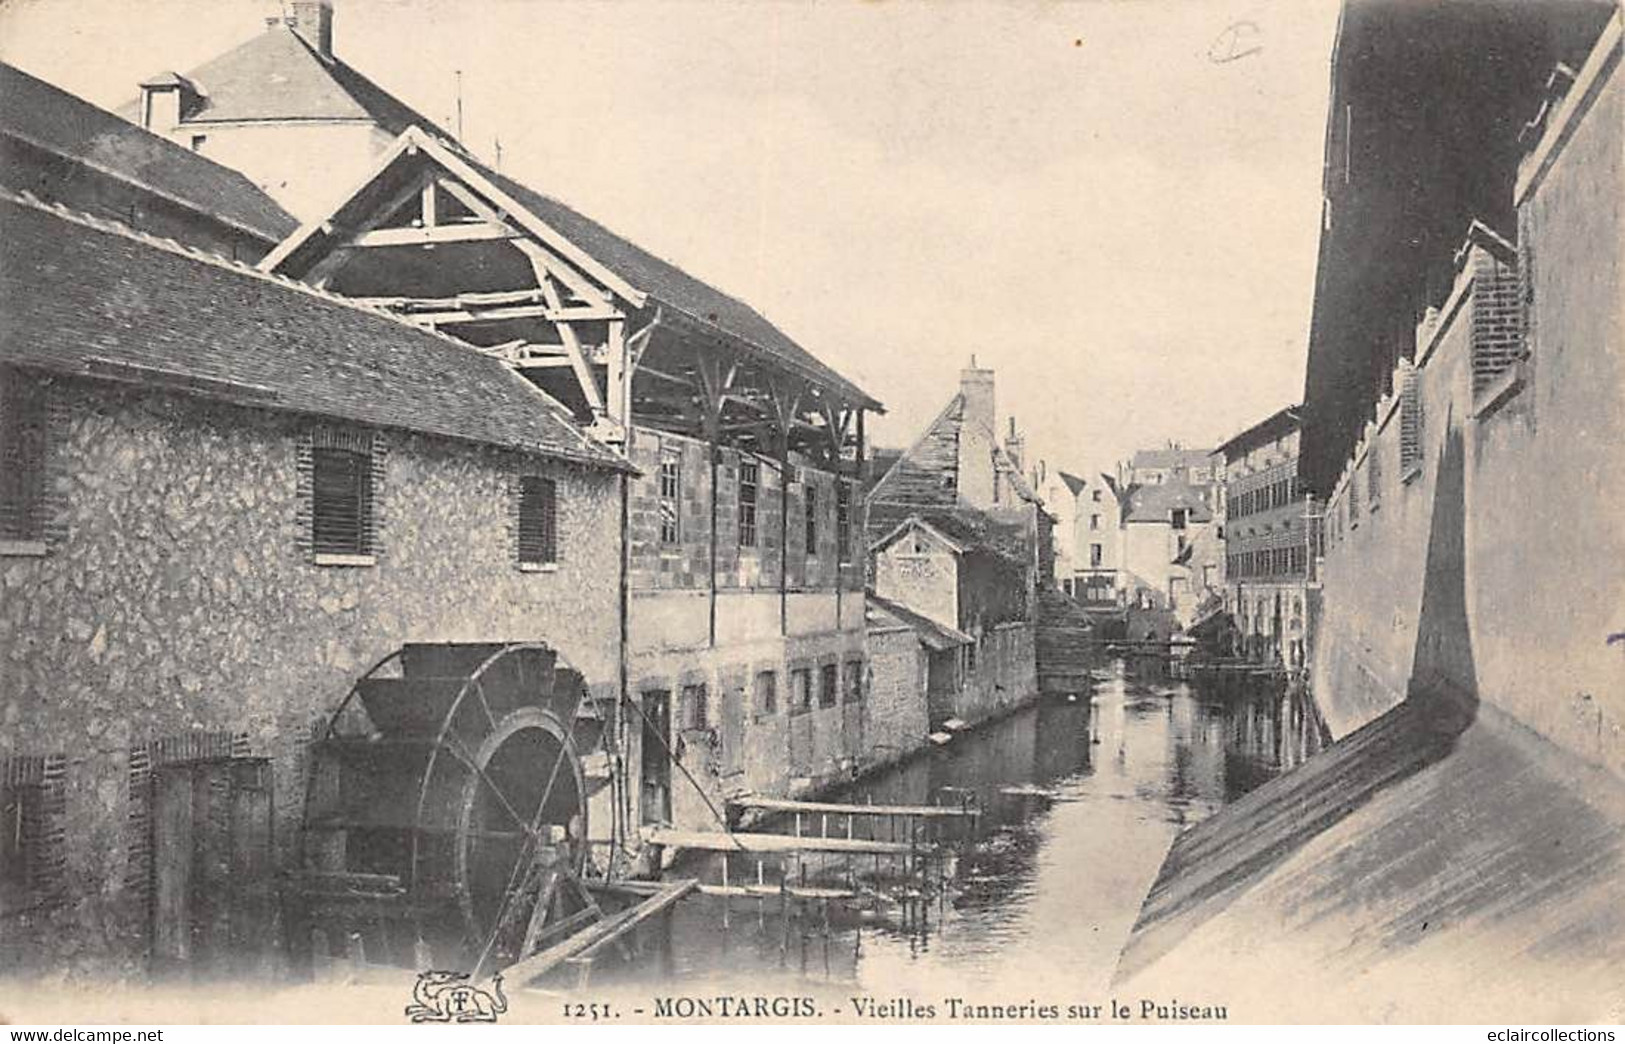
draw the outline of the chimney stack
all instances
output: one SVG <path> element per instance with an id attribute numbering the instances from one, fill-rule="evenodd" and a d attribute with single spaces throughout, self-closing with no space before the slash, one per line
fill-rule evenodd
<path id="1" fill-rule="evenodd" d="M 1010 416 L 1008 434 L 1005 440 L 1005 454 L 1010 458 L 1019 474 L 1023 468 L 1024 446 L 1024 438 L 1018 433 L 1014 416 Z"/>
<path id="2" fill-rule="evenodd" d="M 994 370 L 978 368 L 973 354 L 969 366 L 961 371 L 961 393 L 964 399 L 964 419 L 966 423 L 978 425 L 987 432 L 989 437 L 996 438 L 996 417 L 994 383 Z"/>
<path id="3" fill-rule="evenodd" d="M 333 11 L 332 0 L 293 0 L 289 25 L 325 60 L 333 60 L 332 40 Z"/>

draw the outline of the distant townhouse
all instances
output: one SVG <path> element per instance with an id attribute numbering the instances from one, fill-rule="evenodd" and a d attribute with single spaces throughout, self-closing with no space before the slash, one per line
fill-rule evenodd
<path id="1" fill-rule="evenodd" d="M 1043 489 L 1045 508 L 1055 517 L 1056 583 L 1066 593 L 1092 606 L 1111 606 L 1118 603 L 1118 572 L 1122 546 L 1121 509 L 1115 478 L 1100 472 L 1082 476 L 1057 470 Z"/>
<path id="2" fill-rule="evenodd" d="M 1300 409 L 1291 405 L 1229 439 L 1217 451 L 1223 458 L 1225 487 L 1223 529 L 1225 587 L 1224 608 L 1229 615 L 1238 645 L 1232 652 L 1296 670 L 1306 666 L 1314 602 L 1315 564 L 1321 552 L 1319 518 L 1314 500 L 1300 489 L 1297 476 Z"/>
<path id="3" fill-rule="evenodd" d="M 1121 602 L 1140 609 L 1168 611 L 1178 626 L 1191 624 L 1202 601 L 1220 585 L 1222 564 L 1215 521 L 1215 462 L 1211 450 L 1172 449 L 1141 451 L 1119 468 L 1120 508 L 1120 553 L 1117 586 Z"/>

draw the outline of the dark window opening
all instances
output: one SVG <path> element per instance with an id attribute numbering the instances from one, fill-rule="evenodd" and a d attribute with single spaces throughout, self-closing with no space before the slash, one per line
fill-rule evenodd
<path id="1" fill-rule="evenodd" d="M 769 670 L 757 673 L 755 680 L 755 697 L 754 704 L 758 715 L 772 715 L 777 713 L 776 672 Z"/>
<path id="2" fill-rule="evenodd" d="M 838 561 L 843 564 L 850 562 L 851 514 L 851 490 L 849 484 L 837 478 L 837 525 Z"/>
<path id="3" fill-rule="evenodd" d="M 518 557 L 521 564 L 536 565 L 556 563 L 558 559 L 557 536 L 557 493 L 555 480 L 536 476 L 523 476 L 520 481 L 518 531 Z"/>
<path id="4" fill-rule="evenodd" d="M 683 686 L 682 691 L 683 706 L 682 713 L 685 727 L 692 730 L 703 730 L 708 728 L 708 686 L 701 683 Z"/>
<path id="5" fill-rule="evenodd" d="M 820 667 L 820 682 L 819 707 L 826 708 L 835 706 L 837 702 L 838 690 L 838 669 L 836 664 L 829 664 Z"/>
<path id="6" fill-rule="evenodd" d="M 804 491 L 805 529 L 805 544 L 806 554 L 810 556 L 816 556 L 818 543 L 817 488 L 811 484 L 807 484 Z"/>
<path id="7" fill-rule="evenodd" d="M 862 661 L 854 660 L 847 662 L 845 666 L 845 700 L 849 703 L 861 702 L 864 696 L 864 669 Z"/>
<path id="8" fill-rule="evenodd" d="M 793 713 L 803 713 L 809 711 L 812 706 L 812 693 L 811 672 L 810 668 L 798 668 L 791 671 L 792 683 L 792 700 L 791 709 Z"/>
<path id="9" fill-rule="evenodd" d="M 754 547 L 757 543 L 757 494 L 759 482 L 759 465 L 754 461 L 742 460 L 739 467 L 738 508 L 738 537 L 739 545 L 745 547 Z"/>
<path id="10" fill-rule="evenodd" d="M 46 413 L 43 386 L 9 371 L 0 371 L 0 539 L 16 541 L 36 541 L 43 537 L 46 440 Z"/>

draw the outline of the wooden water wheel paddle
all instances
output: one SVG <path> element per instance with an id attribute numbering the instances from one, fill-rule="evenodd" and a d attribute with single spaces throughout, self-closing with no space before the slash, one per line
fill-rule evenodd
<path id="1" fill-rule="evenodd" d="M 304 859 L 298 915 L 316 958 L 341 955 L 335 931 L 343 934 L 342 956 L 350 961 L 485 970 L 519 959 L 600 915 L 580 879 L 587 855 L 588 789 L 579 751 L 599 741 L 582 676 L 543 643 L 409 644 L 366 672 L 314 742 L 304 824 Z"/>

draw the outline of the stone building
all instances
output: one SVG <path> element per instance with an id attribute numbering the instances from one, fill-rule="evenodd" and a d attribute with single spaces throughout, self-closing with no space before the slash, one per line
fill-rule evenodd
<path id="1" fill-rule="evenodd" d="M 917 440 L 872 487 L 868 499 L 868 547 L 875 594 L 970 637 L 960 656 L 960 676 L 950 716 L 971 722 L 1036 697 L 1035 627 L 1040 589 L 1053 585 L 1050 557 L 1052 519 L 1009 452 L 994 435 L 995 397 L 993 372 L 973 365 L 961 372 L 961 388 Z M 933 690 L 940 694 L 947 686 L 933 683 Z"/>
<path id="2" fill-rule="evenodd" d="M 1464 18 L 1448 52 L 1413 51 L 1406 17 L 1365 11 L 1342 28 L 1350 46 L 1392 45 L 1391 61 L 1410 67 L 1478 69 L 1477 78 L 1451 76 L 1426 95 L 1413 129 L 1368 126 L 1355 153 L 1394 171 L 1429 163 L 1438 169 L 1395 200 L 1387 176 L 1329 170 L 1334 216 L 1324 232 L 1307 377 L 1302 475 L 1310 490 L 1327 495 L 1322 622 L 1315 640 L 1312 683 L 1325 720 L 1339 738 L 1404 702 L 1468 708 L 1482 721 L 1510 719 L 1573 757 L 1625 774 L 1625 690 L 1621 684 L 1621 634 L 1625 634 L 1625 554 L 1616 505 L 1625 474 L 1625 384 L 1622 307 L 1625 296 L 1625 193 L 1620 162 L 1625 120 L 1620 9 L 1611 5 L 1532 5 L 1514 21 Z M 1392 102 L 1384 78 L 1334 63 L 1334 98 L 1360 112 Z M 1405 282 L 1375 281 L 1359 259 L 1381 251 Z M 1364 355 L 1351 352 L 1347 332 L 1380 324 L 1409 336 L 1359 341 Z M 1411 215 L 1450 220 L 1451 238 L 1418 236 Z M 1369 376 L 1363 396 L 1353 397 L 1336 377 L 1357 369 Z M 1327 152 L 1341 155 L 1342 126 L 1333 121 Z M 1443 141 L 1427 128 L 1449 128 Z"/>
<path id="3" fill-rule="evenodd" d="M 275 875 L 298 865 L 308 741 L 370 665 L 410 642 L 541 640 L 553 645 L 585 676 L 591 695 L 609 707 L 620 690 L 619 536 L 614 526 L 628 463 L 578 429 L 565 411 L 497 359 L 384 314 L 155 237 L 8 192 L 0 200 L 0 296 L 7 304 L 0 340 L 0 895 L 0 959 L 10 967 L 140 971 L 155 939 L 154 896 L 166 887 L 153 853 L 188 845 L 194 829 L 237 854 L 208 893 L 259 896 L 258 917 L 229 925 L 238 943 L 253 950 L 276 940 Z M 154 811 L 152 780 L 182 773 L 200 788 L 230 788 L 230 836 Z M 205 893 L 170 892 L 170 934 Z"/>
<path id="4" fill-rule="evenodd" d="M 115 221 L 232 259 L 255 262 L 296 228 L 296 220 L 243 175 L 140 128 L 19 69 L 0 63 L 0 187 Z"/>
<path id="5" fill-rule="evenodd" d="M 1299 408 L 1290 405 L 1228 440 L 1217 451 L 1223 458 L 1224 610 L 1228 613 L 1236 643 L 1231 652 L 1297 670 L 1307 665 L 1311 618 L 1315 605 L 1315 564 L 1320 553 L 1318 513 L 1312 499 L 1300 493 L 1297 480 Z"/>

